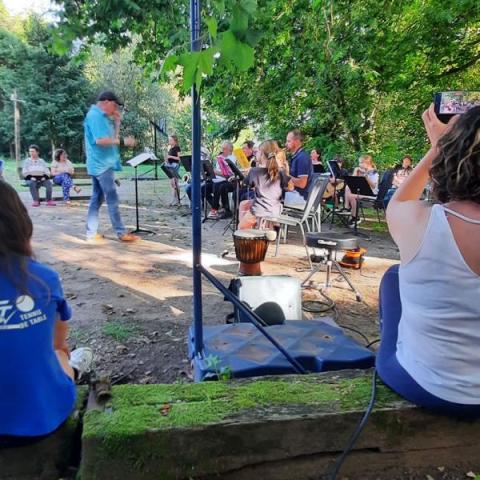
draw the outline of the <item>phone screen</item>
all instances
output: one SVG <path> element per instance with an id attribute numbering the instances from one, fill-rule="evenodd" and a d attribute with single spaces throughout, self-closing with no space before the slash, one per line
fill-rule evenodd
<path id="1" fill-rule="evenodd" d="M 435 112 L 440 120 L 446 124 L 451 117 L 451 116 L 464 113 L 475 106 L 480 106 L 480 91 L 451 91 L 449 92 L 440 92 L 435 95 Z"/>

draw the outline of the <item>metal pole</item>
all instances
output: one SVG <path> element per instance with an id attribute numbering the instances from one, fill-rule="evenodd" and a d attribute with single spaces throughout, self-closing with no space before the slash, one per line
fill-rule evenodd
<path id="1" fill-rule="evenodd" d="M 192 103 L 192 239 L 193 261 L 193 310 L 194 332 L 194 344 L 195 356 L 201 356 L 203 351 L 202 299 L 201 251 L 202 246 L 201 231 L 201 182 L 200 178 L 201 170 L 201 159 L 200 155 L 201 137 L 201 123 L 200 96 L 194 84 L 191 89 Z M 190 0 L 190 7 L 191 35 L 191 51 L 200 51 L 201 47 L 200 38 L 200 0 Z"/>
<path id="2" fill-rule="evenodd" d="M 153 125 L 154 137 L 154 151 L 155 157 L 159 157 L 158 156 L 157 149 L 157 136 L 156 127 L 157 126 Z M 157 158 L 154 160 L 155 174 L 155 180 L 158 180 L 158 170 L 157 168 L 158 162 Z"/>
<path id="3" fill-rule="evenodd" d="M 15 89 L 13 93 L 11 98 L 14 104 L 14 126 L 15 148 L 15 156 L 17 169 L 21 167 L 20 158 L 20 153 L 21 149 L 20 140 L 20 111 L 19 107 L 18 102 L 17 90 Z"/>

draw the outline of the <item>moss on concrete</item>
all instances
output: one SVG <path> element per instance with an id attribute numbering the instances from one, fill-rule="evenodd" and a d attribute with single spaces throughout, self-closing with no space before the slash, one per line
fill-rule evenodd
<path id="1" fill-rule="evenodd" d="M 371 376 L 363 376 L 335 381 L 330 376 L 328 382 L 319 380 L 322 376 L 310 375 L 309 376 L 281 377 L 274 379 L 224 383 L 220 382 L 174 385 L 125 385 L 114 387 L 112 400 L 105 412 L 93 411 L 87 413 L 84 419 L 84 438 L 91 436 L 123 436 L 154 430 L 202 426 L 236 418 L 247 411 L 296 406 L 314 406 L 327 411 L 354 411 L 367 407 L 371 392 Z M 400 399 L 386 387 L 380 384 L 378 388 L 376 407 L 384 407 Z"/>

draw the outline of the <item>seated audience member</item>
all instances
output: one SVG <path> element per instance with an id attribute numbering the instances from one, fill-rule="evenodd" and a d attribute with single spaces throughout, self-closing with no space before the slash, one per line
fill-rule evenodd
<path id="1" fill-rule="evenodd" d="M 371 155 L 364 155 L 359 158 L 359 165 L 354 169 L 353 176 L 361 176 L 365 177 L 373 193 L 376 195 L 378 191 L 378 185 L 379 177 Z M 348 186 L 345 189 L 345 202 L 344 204 L 345 208 L 351 210 L 351 218 L 348 225 L 352 226 L 356 223 L 360 223 L 361 219 L 356 217 L 357 211 L 357 199 L 368 198 L 376 198 L 374 197 L 368 197 L 356 194 L 351 192 Z"/>
<path id="2" fill-rule="evenodd" d="M 385 383 L 410 402 L 443 414 L 458 416 L 480 416 L 480 410 L 480 274 L 480 152 L 480 107 L 473 108 L 446 125 L 439 121 L 432 105 L 422 116 L 431 145 L 430 150 L 398 188 L 387 209 L 387 219 L 389 230 L 400 251 L 401 266 L 391 267 L 384 276 L 380 290 L 381 342 L 377 360 L 378 374 Z M 432 181 L 434 198 L 438 203 L 432 204 L 419 200 L 430 176 Z"/>
<path id="3" fill-rule="evenodd" d="M 303 148 L 304 137 L 303 133 L 298 130 L 294 130 L 288 133 L 286 141 L 286 147 L 292 154 L 290 173 L 291 179 L 295 188 L 293 192 L 287 192 L 285 196 L 285 205 L 305 205 L 309 190 L 310 183 L 313 173 L 313 166 L 308 154 Z"/>
<path id="4" fill-rule="evenodd" d="M 0 181 L 0 197 L 2 201 L 0 212 L 0 393 L 0 449 L 33 443 L 53 432 L 65 422 L 74 408 L 76 395 L 75 380 L 90 369 L 93 358 L 92 349 L 82 348 L 70 352 L 67 343 L 68 321 L 71 316 L 71 310 L 64 296 L 59 276 L 55 271 L 33 259 L 31 241 L 33 226 L 26 209 L 15 190 L 4 181 Z"/>
<path id="5" fill-rule="evenodd" d="M 271 140 L 267 140 L 260 145 L 257 154 L 257 166 L 251 169 L 245 181 L 246 185 L 252 185 L 255 189 L 255 199 L 241 202 L 239 209 L 239 229 L 250 229 L 255 227 L 259 218 L 281 214 L 281 203 L 284 192 L 289 188 L 293 189 L 293 184 L 289 184 L 288 177 L 284 171 L 279 168 L 279 163 L 277 159 L 277 155 L 280 150 L 277 143 Z"/>
<path id="6" fill-rule="evenodd" d="M 230 159 L 233 163 L 236 163 L 236 158 L 233 154 L 233 144 L 228 141 L 222 144 L 222 153 L 218 155 L 214 171 L 216 176 L 211 185 L 211 205 L 212 207 L 208 217 L 214 219 L 230 217 L 232 216 L 228 199 L 228 193 L 234 191 L 236 187 L 236 184 L 231 177 L 233 177 L 233 173 L 225 160 Z M 222 201 L 223 211 L 219 212 L 220 206 L 220 198 Z M 209 191 L 206 192 L 207 198 L 209 198 Z"/>
<path id="7" fill-rule="evenodd" d="M 321 153 L 320 149 L 316 148 L 315 148 L 311 150 L 310 155 L 311 160 L 313 169 L 313 172 L 319 174 L 325 173 L 325 169 L 321 161 Z"/>
<path id="8" fill-rule="evenodd" d="M 75 192 L 79 193 L 82 190 L 78 187 L 73 185 L 73 181 L 74 169 L 73 165 L 68 158 L 65 150 L 61 149 L 55 150 L 54 159 L 51 166 L 51 171 L 54 183 L 62 186 L 63 199 L 67 204 L 70 203 L 70 188 L 74 187 Z"/>
<path id="9" fill-rule="evenodd" d="M 387 207 L 390 200 L 395 192 L 400 186 L 406 178 L 410 175 L 413 170 L 412 165 L 412 158 L 407 155 L 402 160 L 402 164 L 396 167 L 394 170 L 392 178 L 392 184 L 386 193 L 383 200 L 385 209 Z"/>
<path id="10" fill-rule="evenodd" d="M 29 157 L 25 160 L 22 171 L 23 176 L 29 186 L 33 201 L 32 205 L 37 208 L 40 204 L 39 190 L 41 186 L 46 188 L 46 202 L 48 206 L 56 206 L 52 199 L 52 183 L 50 179 L 50 171 L 45 161 L 39 157 L 39 147 L 36 145 L 30 145 L 29 150 Z"/>

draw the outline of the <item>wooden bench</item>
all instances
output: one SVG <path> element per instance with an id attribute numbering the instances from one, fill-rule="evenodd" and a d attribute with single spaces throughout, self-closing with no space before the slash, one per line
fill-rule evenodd
<path id="1" fill-rule="evenodd" d="M 77 406 L 65 423 L 56 431 L 44 439 L 34 444 L 15 448 L 0 449 L 0 480 L 49 480 L 62 478 L 71 473 L 70 468 L 78 466 L 79 458 L 81 427 L 81 417 L 80 413 L 86 402 L 88 390 L 85 386 L 77 387 Z"/>
<path id="2" fill-rule="evenodd" d="M 132 480 L 185 479 L 206 479 L 249 480 L 253 478 L 274 478 L 278 480 L 326 479 L 338 457 L 345 447 L 363 415 L 370 400 L 372 371 L 340 371 L 302 376 L 291 375 L 222 382 L 208 382 L 196 384 L 150 385 L 121 385 L 112 387 L 112 400 L 103 411 L 87 410 L 83 420 L 81 480 L 124 478 Z M 410 478 L 409 471 L 422 479 L 421 472 L 438 472 L 437 468 L 453 467 L 463 472 L 480 471 L 480 422 L 458 420 L 432 414 L 404 401 L 379 381 L 375 407 L 361 435 L 347 459 L 338 477 L 388 479 L 393 478 Z"/>
<path id="3" fill-rule="evenodd" d="M 74 184 L 82 188 L 81 192 L 77 194 L 72 187 L 70 194 L 72 200 L 79 200 L 90 199 L 91 195 L 91 191 L 90 191 L 92 183 L 91 176 L 87 172 L 87 167 L 75 167 L 73 178 L 74 180 Z M 53 198 L 55 200 L 63 200 L 63 195 L 55 192 L 56 189 L 61 191 L 61 185 L 56 184 L 52 182 L 54 191 Z M 17 172 L 20 179 L 24 180 L 22 172 L 22 168 L 17 168 Z M 89 187 L 88 193 L 84 191 L 84 187 Z M 28 184 L 26 182 L 22 185 L 28 187 Z"/>

